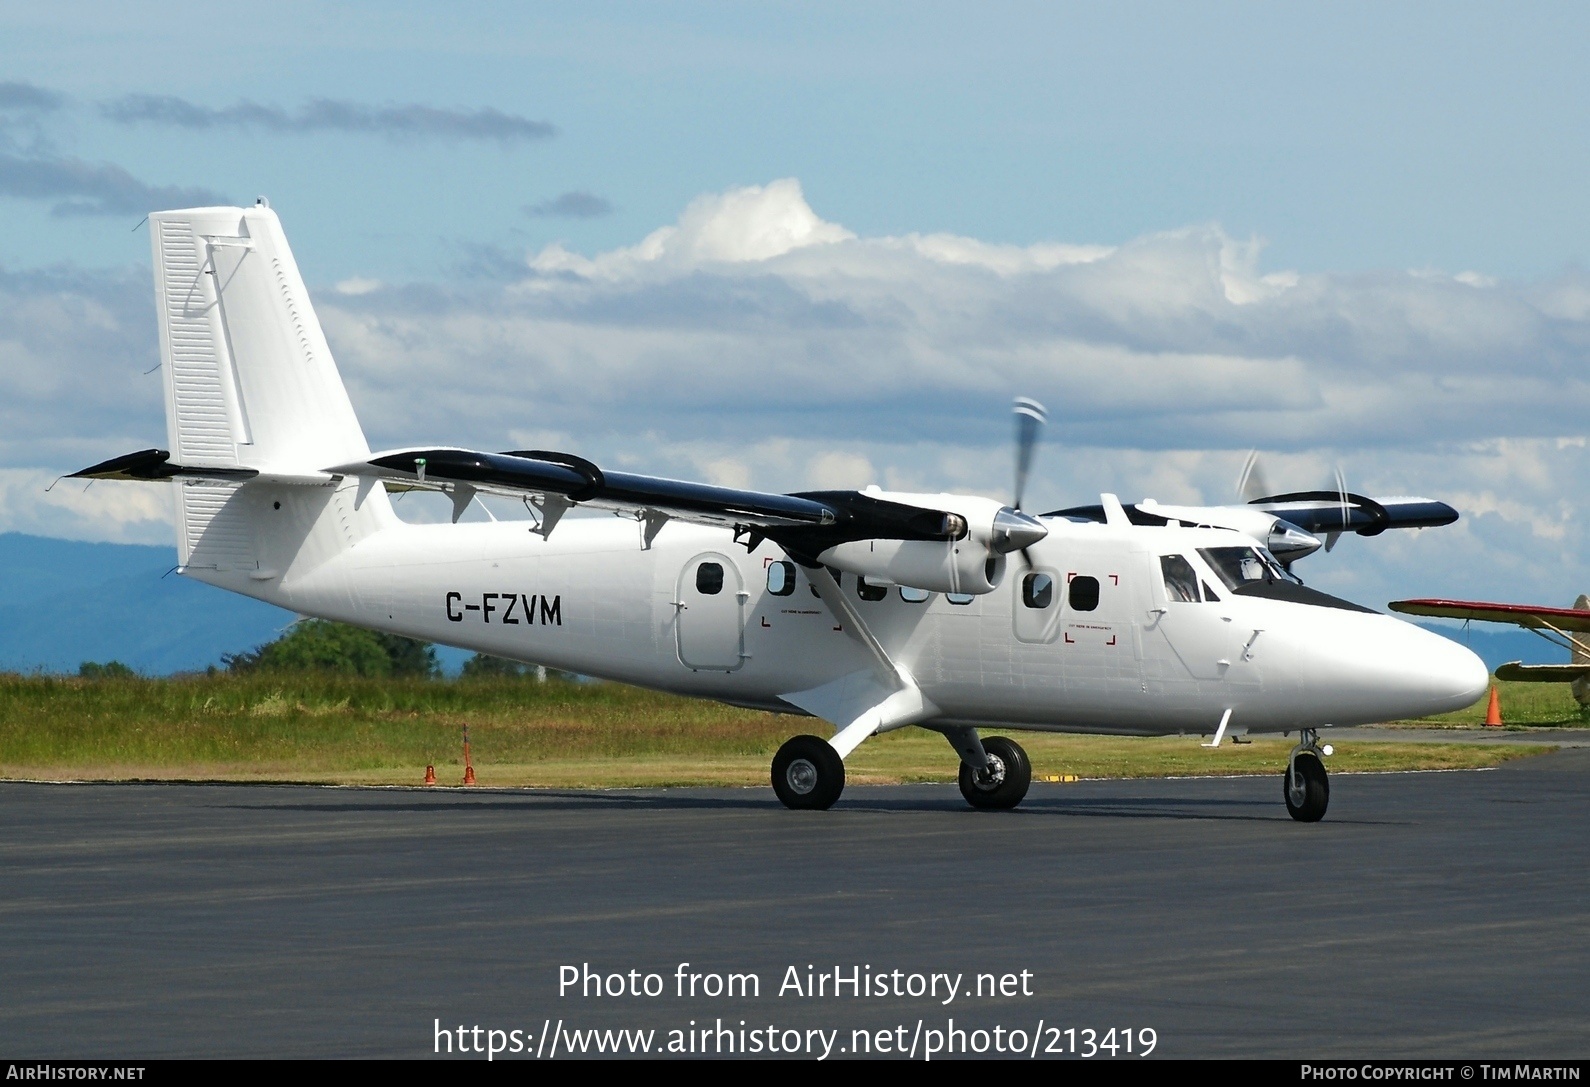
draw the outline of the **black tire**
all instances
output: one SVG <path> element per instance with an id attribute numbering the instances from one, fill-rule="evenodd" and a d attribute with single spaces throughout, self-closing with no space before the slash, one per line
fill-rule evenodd
<path id="1" fill-rule="evenodd" d="M 1287 772 L 1283 774 L 1283 793 L 1288 812 L 1294 820 L 1302 822 L 1317 822 L 1325 815 L 1329 801 L 1329 783 L 1327 773 L 1320 758 L 1311 752 L 1306 751 L 1298 754 Z"/>
<path id="2" fill-rule="evenodd" d="M 782 745 L 772 761 L 771 774 L 773 788 L 781 802 L 788 808 L 800 810 L 826 810 L 836 802 L 845 787 L 845 772 L 843 760 L 828 742 L 816 736 L 802 735 L 791 738 Z"/>
<path id="3" fill-rule="evenodd" d="M 963 762 L 960 768 L 959 781 L 960 789 L 967 802 L 976 808 L 990 810 L 1009 810 L 1019 805 L 1027 793 L 1031 780 L 1031 766 L 1027 754 L 1019 744 L 1005 737 L 991 737 L 982 740 L 984 751 L 995 765 L 992 780 L 980 780 L 979 775 Z"/>

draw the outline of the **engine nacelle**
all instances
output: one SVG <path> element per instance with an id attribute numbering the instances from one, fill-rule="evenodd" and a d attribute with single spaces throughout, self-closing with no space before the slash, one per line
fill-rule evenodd
<path id="1" fill-rule="evenodd" d="M 959 520 L 960 533 L 955 539 L 933 540 L 868 539 L 843 543 L 827 549 L 816 557 L 826 565 L 876 581 L 936 592 L 982 595 L 992 591 L 1002 582 L 1008 553 L 1037 543 L 1047 535 L 1047 528 L 1037 519 L 991 500 L 972 496 L 904 494 L 868 490 L 867 494 L 881 499 L 949 513 Z"/>
<path id="2" fill-rule="evenodd" d="M 954 541 L 863 540 L 840 544 L 821 553 L 820 560 L 828 566 L 864 577 L 873 582 L 908 586 L 932 592 L 978 594 L 990 593 L 1002 580 L 1006 556 L 994 554 L 970 541 L 963 539 Z"/>
<path id="3" fill-rule="evenodd" d="M 1250 507 L 1236 506 L 1194 507 L 1165 505 L 1150 501 L 1137 504 L 1140 510 L 1193 525 L 1201 524 L 1230 529 L 1244 533 L 1266 548 L 1283 562 L 1289 564 L 1314 552 L 1322 546 L 1321 540 L 1271 513 Z"/>

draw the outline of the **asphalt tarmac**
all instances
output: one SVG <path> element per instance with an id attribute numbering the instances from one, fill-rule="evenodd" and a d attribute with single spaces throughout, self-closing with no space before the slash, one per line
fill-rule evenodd
<path id="1" fill-rule="evenodd" d="M 1590 750 L 1576 749 L 1476 772 L 1333 776 L 1331 810 L 1322 824 L 1297 825 L 1284 813 L 1280 777 L 1038 784 L 1017 813 L 972 813 L 952 786 L 851 788 L 830 813 L 785 812 L 768 790 L 484 791 L 241 786 L 0 784 L 0 1057 L 428 1056 L 444 1045 L 487 1046 L 493 1027 L 532 1051 L 591 1027 L 655 1029 L 654 1049 L 724 1027 L 730 1044 L 788 1045 L 834 1029 L 831 1056 L 852 1053 L 865 1029 L 870 1048 L 955 1044 L 954 1028 L 993 1049 L 996 1025 L 1047 1055 L 1108 1039 L 1140 1049 L 1152 1029 L 1156 1056 L 1554 1058 L 1590 1053 Z M 962 975 L 954 1001 L 928 996 L 804 995 L 807 967 L 909 991 L 912 973 Z M 652 973 L 660 996 L 559 995 L 560 967 L 584 965 L 643 989 Z M 704 996 L 712 974 L 756 974 L 760 996 Z M 676 996 L 680 962 L 701 976 L 695 998 Z M 1010 995 L 975 995 L 978 973 Z"/>

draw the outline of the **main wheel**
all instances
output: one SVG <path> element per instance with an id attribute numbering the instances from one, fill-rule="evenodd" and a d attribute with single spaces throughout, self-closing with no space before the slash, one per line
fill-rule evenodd
<path id="1" fill-rule="evenodd" d="M 1031 766 L 1027 755 L 1020 745 L 1006 737 L 991 737 L 981 741 L 990 763 L 981 775 L 963 762 L 960 767 L 959 782 L 961 793 L 974 808 L 1004 810 L 1014 808 L 1024 799 L 1031 781 Z"/>
<path id="2" fill-rule="evenodd" d="M 816 736 L 802 735 L 791 738 L 782 745 L 773 759 L 771 770 L 772 785 L 778 797 L 786 807 L 793 809 L 826 810 L 837 801 L 845 785 L 844 761 L 828 742 Z"/>
<path id="3" fill-rule="evenodd" d="M 1319 821 L 1326 812 L 1329 800 L 1329 783 L 1327 773 L 1320 758 L 1308 750 L 1297 754 L 1288 771 L 1283 774 L 1284 797 L 1289 814 L 1297 821 L 1306 822 Z"/>

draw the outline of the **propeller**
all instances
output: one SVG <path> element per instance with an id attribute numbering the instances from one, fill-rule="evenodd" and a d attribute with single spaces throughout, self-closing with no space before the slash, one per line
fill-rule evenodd
<path id="1" fill-rule="evenodd" d="M 1008 550 L 1019 550 L 1026 567 L 1031 570 L 1033 564 L 1028 548 L 1047 535 L 1047 529 L 1033 518 L 1021 512 L 1025 490 L 1041 432 L 1047 421 L 1047 411 L 1040 402 L 1028 397 L 1016 397 L 1013 403 L 1016 442 L 1015 483 L 1013 501 L 1009 511 L 1000 511 L 994 522 L 996 532 L 1001 533 L 1011 546 Z"/>
<path id="2" fill-rule="evenodd" d="M 1339 499 L 1342 522 L 1342 530 L 1332 531 L 1327 532 L 1324 550 L 1329 553 L 1335 546 L 1349 522 L 1349 504 L 1348 493 L 1343 472 L 1339 464 L 1333 466 L 1332 488 Z"/>
<path id="3" fill-rule="evenodd" d="M 1249 452 L 1237 483 L 1237 490 L 1244 502 L 1251 503 L 1275 493 L 1269 487 L 1262 465 L 1259 452 L 1255 449 Z"/>
<path id="4" fill-rule="evenodd" d="M 1020 512 L 1027 481 L 1041 431 L 1047 422 L 1047 410 L 1036 400 L 1026 397 L 1016 397 L 1013 407 L 1016 427 L 1015 489 L 1012 508 Z"/>
<path id="5" fill-rule="evenodd" d="M 1244 502 L 1251 504 L 1276 495 L 1269 485 L 1259 452 L 1255 449 L 1250 451 L 1245 461 L 1237 482 L 1236 488 Z M 1341 529 L 1325 531 L 1324 551 L 1331 552 L 1344 531 L 1350 526 L 1352 502 L 1341 466 L 1337 464 L 1332 466 L 1332 478 L 1321 490 L 1336 497 L 1341 515 Z"/>

